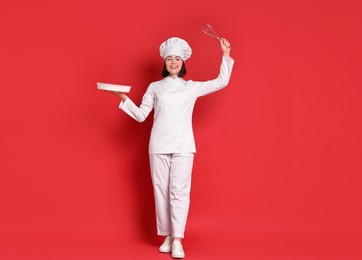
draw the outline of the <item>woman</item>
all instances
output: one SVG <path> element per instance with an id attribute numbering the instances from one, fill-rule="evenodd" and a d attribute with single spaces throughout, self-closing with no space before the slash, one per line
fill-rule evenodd
<path id="1" fill-rule="evenodd" d="M 195 103 L 198 97 L 203 96 L 224 88 L 228 83 L 230 78 L 234 61 L 230 56 L 230 43 L 225 39 L 221 39 L 220 43 L 223 56 L 219 75 L 216 79 L 203 82 L 198 82 L 190 80 L 186 81 L 181 78 L 186 74 L 185 62 L 191 55 L 192 51 L 187 42 L 177 37 L 171 37 L 160 45 L 160 55 L 164 60 L 162 75 L 164 79 L 151 83 L 143 97 L 140 107 L 136 106 L 126 94 L 113 92 L 122 98 L 119 108 L 139 122 L 143 122 L 154 108 L 154 119 L 149 146 L 149 154 L 151 173 L 154 191 L 156 209 L 157 229 L 158 235 L 166 236 L 164 243 L 160 246 L 159 251 L 165 253 L 172 252 L 172 258 L 184 258 L 185 254 L 182 247 L 181 241 L 183 237 L 189 208 L 191 180 L 191 175 L 194 155 L 196 151 L 192 127 L 192 114 Z"/>

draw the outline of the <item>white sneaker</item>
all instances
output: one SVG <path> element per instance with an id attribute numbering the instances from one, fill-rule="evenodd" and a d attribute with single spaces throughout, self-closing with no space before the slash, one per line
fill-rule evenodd
<path id="1" fill-rule="evenodd" d="M 176 240 L 172 244 L 172 258 L 184 258 L 185 256 L 181 242 Z"/>
<path id="2" fill-rule="evenodd" d="M 166 253 L 170 253 L 171 251 L 172 238 L 171 236 L 167 236 L 164 241 L 162 245 L 159 248 L 159 252 Z"/>

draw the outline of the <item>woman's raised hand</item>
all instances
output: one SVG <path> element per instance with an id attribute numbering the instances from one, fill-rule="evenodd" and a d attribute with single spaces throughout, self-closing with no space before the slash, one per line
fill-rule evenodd
<path id="1" fill-rule="evenodd" d="M 228 41 L 224 38 L 220 38 L 221 50 L 222 48 L 223 53 L 225 56 L 229 56 L 230 54 L 231 46 L 229 42 L 230 41 Z"/>

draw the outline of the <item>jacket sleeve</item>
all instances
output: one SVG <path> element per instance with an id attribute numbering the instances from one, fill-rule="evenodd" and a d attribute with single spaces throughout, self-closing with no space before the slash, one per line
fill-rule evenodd
<path id="1" fill-rule="evenodd" d="M 139 107 L 135 105 L 133 101 L 128 97 L 125 101 L 121 101 L 119 108 L 137 121 L 139 122 L 143 122 L 147 117 L 152 110 L 153 109 L 154 101 L 154 96 L 152 92 L 151 87 L 153 85 L 150 85 L 147 90 L 142 99 L 141 105 Z"/>
<path id="2" fill-rule="evenodd" d="M 213 80 L 211 80 L 204 82 L 193 82 L 195 89 L 197 97 L 204 96 L 216 91 L 220 90 L 228 85 L 231 75 L 234 62 L 234 60 L 230 57 L 223 56 L 222 61 L 220 68 L 220 72 L 217 78 Z"/>

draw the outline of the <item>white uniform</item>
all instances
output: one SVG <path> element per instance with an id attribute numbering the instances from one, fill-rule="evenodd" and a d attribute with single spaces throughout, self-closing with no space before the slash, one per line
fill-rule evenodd
<path id="1" fill-rule="evenodd" d="M 143 97 L 140 107 L 138 107 L 128 98 L 120 103 L 120 108 L 136 120 L 140 122 L 144 121 L 154 107 L 155 110 L 154 115 L 154 120 L 150 138 L 149 149 L 149 154 L 186 153 L 195 153 L 196 151 L 192 125 L 192 114 L 197 97 L 206 95 L 221 89 L 227 85 L 229 81 L 234 61 L 231 57 L 223 56 L 219 75 L 216 79 L 204 82 L 186 81 L 181 78 L 172 79 L 171 77 L 166 77 L 159 81 L 151 83 Z"/>
<path id="2" fill-rule="evenodd" d="M 150 160 L 151 174 L 154 191 L 156 212 L 157 228 L 158 235 L 166 236 L 171 235 L 174 237 L 184 237 L 184 233 L 190 202 L 191 177 L 194 155 L 192 152 L 187 154 L 150 154 Z"/>
<path id="3" fill-rule="evenodd" d="M 143 97 L 141 105 L 138 108 L 129 97 L 120 103 L 120 108 L 137 121 L 143 122 L 154 107 L 154 120 L 150 138 L 149 149 L 152 177 L 155 195 L 155 199 L 158 231 L 158 235 L 171 235 L 179 237 L 183 237 L 189 206 L 189 197 L 193 156 L 196 150 L 192 126 L 192 115 L 195 103 L 197 98 L 211 93 L 224 88 L 228 84 L 232 71 L 234 60 L 230 57 L 223 56 L 219 74 L 216 79 L 203 82 L 198 82 L 190 80 L 186 81 L 179 77 L 175 79 L 168 77 L 156 82 L 151 83 Z M 183 179 L 171 178 L 175 174 L 181 175 Z M 185 158 L 184 163 L 180 163 L 180 159 Z M 177 183 L 188 184 L 179 186 Z M 169 216 L 168 209 L 170 208 L 171 216 Z M 179 169 L 177 165 L 181 166 Z"/>

